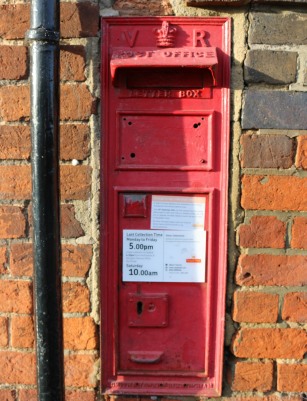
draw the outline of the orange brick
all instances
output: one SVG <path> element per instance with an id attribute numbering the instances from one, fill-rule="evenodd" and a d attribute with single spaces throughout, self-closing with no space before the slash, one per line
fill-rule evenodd
<path id="1" fill-rule="evenodd" d="M 232 350 L 235 356 L 242 358 L 288 358 L 299 359 L 303 358 L 304 354 L 307 350 L 307 335 L 306 331 L 299 329 L 285 328 L 287 329 L 267 328 L 243 328 L 234 337 L 232 345 Z"/>
<path id="2" fill-rule="evenodd" d="M 20 207 L 12 206 L 0 206 L 0 239 L 7 239 L 20 238 L 25 236 L 26 225 L 26 221 L 24 216 Z"/>
<path id="3" fill-rule="evenodd" d="M 90 267 L 92 255 L 92 246 L 90 245 L 81 244 L 76 246 L 72 245 L 62 245 L 62 258 L 63 270 L 62 274 L 65 276 L 78 277 L 85 277 Z"/>
<path id="4" fill-rule="evenodd" d="M 79 123 L 81 124 L 66 124 L 60 125 L 60 156 L 61 160 L 70 160 L 74 159 L 78 160 L 82 160 L 86 159 L 89 155 L 89 139 L 90 133 L 89 126 L 86 124 Z"/>
<path id="5" fill-rule="evenodd" d="M 307 177 L 287 176 L 251 176 L 245 175 L 242 180 L 242 199 L 241 204 L 244 209 L 263 210 L 278 210 L 301 211 L 307 210 Z"/>
<path id="6" fill-rule="evenodd" d="M 0 390 L 0 400 L 3 401 L 16 401 L 17 393 L 16 395 L 16 390 Z"/>
<path id="7" fill-rule="evenodd" d="M 60 30 L 62 38 L 87 37 L 96 36 L 98 32 L 99 18 L 99 9 L 97 4 L 90 3 L 89 1 L 85 1 L 80 3 L 70 3 L 66 2 L 61 4 L 60 11 Z"/>
<path id="8" fill-rule="evenodd" d="M 72 81 L 70 80 L 79 81 L 85 81 L 85 50 L 84 46 L 72 45 L 66 45 L 64 46 L 60 46 L 60 79 L 66 81 Z"/>
<path id="9" fill-rule="evenodd" d="M 307 391 L 307 364 L 277 364 L 277 390 L 285 392 L 303 392 Z"/>
<path id="10" fill-rule="evenodd" d="M 278 317 L 278 308 L 279 296 L 276 294 L 269 294 L 261 292 L 256 292 L 238 291 L 234 293 L 234 302 L 233 317 L 234 321 L 240 322 L 259 323 L 272 322 L 276 322 Z"/>
<path id="11" fill-rule="evenodd" d="M 235 366 L 235 371 L 234 380 L 231 388 L 235 391 L 268 391 L 272 389 L 273 381 L 273 363 L 271 362 L 260 363 L 256 362 L 255 363 L 249 362 L 237 362 Z"/>
<path id="12" fill-rule="evenodd" d="M 64 348 L 71 350 L 92 350 L 96 349 L 97 345 L 97 337 L 95 324 L 92 318 L 88 317 L 83 317 L 79 318 L 68 318 L 64 319 Z"/>
<path id="13" fill-rule="evenodd" d="M 25 37 L 25 32 L 29 29 L 30 23 L 30 4 L 12 4 L 8 5 L 0 5 L 0 37 L 7 39 L 21 39 Z"/>
<path id="14" fill-rule="evenodd" d="M 15 276 L 32 276 L 33 272 L 33 258 L 32 251 L 33 245 L 30 243 L 17 243 L 11 244 L 10 253 L 10 266 L 11 274 Z"/>
<path id="15" fill-rule="evenodd" d="M 304 136 L 298 136 L 297 139 L 298 143 L 295 164 L 297 168 L 301 168 L 305 170 L 307 169 L 307 135 L 302 135 Z"/>
<path id="16" fill-rule="evenodd" d="M 7 347 L 8 345 L 8 319 L 5 317 L 0 317 L 0 347 Z"/>
<path id="17" fill-rule="evenodd" d="M 27 48 L 24 46 L 11 46 L 5 45 L 7 46 L 0 46 L 0 79 L 7 80 L 15 80 L 22 79 L 26 78 L 28 74 L 27 61 Z"/>
<path id="18" fill-rule="evenodd" d="M 95 392 L 93 391 L 83 391 L 69 390 L 65 392 L 65 401 L 95 401 Z M 37 401 L 37 391 L 34 389 L 20 389 L 19 392 L 19 401 Z M 11 401 L 15 401 L 15 398 L 14 400 Z M 1 397 L 0 399 L 2 401 Z M 1 396 L 1 392 L 0 395 Z"/>
<path id="19" fill-rule="evenodd" d="M 32 292 L 31 290 L 32 286 L 30 282 L 24 281 L 17 281 L 5 280 L 1 279 L 0 282 L 0 312 L 15 313 L 23 313 L 28 314 L 32 312 Z"/>
<path id="20" fill-rule="evenodd" d="M 6 274 L 7 272 L 7 256 L 6 251 L 7 253 L 7 248 L 4 246 L 0 246 L 0 274 Z"/>
<path id="21" fill-rule="evenodd" d="M 88 120 L 91 115 L 96 113 L 96 105 L 92 96 L 85 84 L 64 84 L 60 86 L 60 120 Z M 1 104 L 1 91 L 0 93 L 0 106 Z"/>
<path id="22" fill-rule="evenodd" d="M 292 292 L 294 293 L 289 293 L 285 295 L 284 300 L 282 315 L 283 320 L 301 323 L 307 323 L 307 292 Z"/>
<path id="23" fill-rule="evenodd" d="M 11 321 L 11 345 L 15 348 L 33 348 L 34 344 L 34 325 L 33 320 L 31 316 L 12 316 Z"/>
<path id="24" fill-rule="evenodd" d="M 63 311 L 67 313 L 80 313 L 84 312 L 85 313 L 90 311 L 90 306 L 89 291 L 87 287 L 79 283 L 73 282 L 64 282 L 63 285 Z"/>
<path id="25" fill-rule="evenodd" d="M 20 352 L 6 351 L 0 351 L 0 382 L 4 384 L 15 384 L 34 385 L 36 380 L 35 379 L 35 358 L 34 354 L 24 353 Z"/>
<path id="26" fill-rule="evenodd" d="M 173 10 L 171 5 L 168 0 L 160 1 L 162 0 L 152 0 L 149 2 L 146 0 L 140 0 L 136 1 L 130 0 L 131 1 L 123 0 L 117 0 L 114 5 L 114 9 L 120 10 L 121 15 L 146 15 L 144 16 L 151 15 L 151 16 L 158 15 L 156 16 L 165 15 L 173 15 Z"/>
<path id="27" fill-rule="evenodd" d="M 292 230 L 291 247 L 297 249 L 307 249 L 307 234 L 306 236 L 307 228 L 307 218 L 303 217 L 295 217 L 293 221 Z"/>
<path id="28" fill-rule="evenodd" d="M 3 165 L 0 168 L 0 174 L 1 178 L 0 183 L 0 189 L 1 199 L 7 200 L 14 199 L 18 200 L 31 199 L 31 193 L 30 166 L 26 165 L 17 165 L 13 166 Z"/>
<path id="29" fill-rule="evenodd" d="M 91 168 L 85 165 L 83 166 L 74 166 L 66 165 L 61 168 L 60 172 L 61 194 L 61 198 L 64 200 L 72 200 L 76 199 L 81 200 L 86 200 L 90 197 L 91 181 Z"/>
<path id="30" fill-rule="evenodd" d="M 95 387 L 97 382 L 96 371 L 96 367 L 95 365 L 96 359 L 94 355 L 82 354 L 77 354 L 75 355 L 67 355 L 65 358 L 65 385 L 75 387 Z"/>
<path id="31" fill-rule="evenodd" d="M 236 280 L 237 284 L 247 286 L 256 286 L 260 285 L 273 286 L 302 286 L 307 284 L 307 271 L 306 266 L 307 260 L 307 256 L 299 255 L 293 256 L 260 254 L 258 255 L 241 255 L 239 259 L 236 275 Z"/>
<path id="32" fill-rule="evenodd" d="M 29 159 L 31 150 L 30 127 L 29 126 L 17 125 L 4 125 L 0 127 L 0 159 Z"/>
<path id="33" fill-rule="evenodd" d="M 28 85 L 12 86 L 14 85 L 6 85 L 0 87 L 0 117 L 5 121 L 17 121 L 24 120 L 28 121 L 30 116 L 30 89 Z M 13 103 L 14 107 L 11 107 Z"/>
<path id="34" fill-rule="evenodd" d="M 274 216 L 253 216 L 250 221 L 250 224 L 241 225 L 239 228 L 239 238 L 240 246 L 247 248 L 284 248 L 285 244 L 286 225 Z"/>
<path id="35" fill-rule="evenodd" d="M 84 233 L 84 232 L 79 221 L 76 219 L 74 205 L 68 204 L 66 204 L 61 206 L 61 236 L 64 238 L 77 238 L 85 234 Z"/>

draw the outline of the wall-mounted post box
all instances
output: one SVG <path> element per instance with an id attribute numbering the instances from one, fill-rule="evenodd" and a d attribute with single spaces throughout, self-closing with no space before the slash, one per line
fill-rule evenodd
<path id="1" fill-rule="evenodd" d="M 102 20 L 102 158 L 103 174 L 101 187 L 103 198 L 101 277 L 102 340 L 102 387 L 106 394 L 185 395 L 217 396 L 221 393 L 226 269 L 229 107 L 230 21 L 225 18 L 194 18 L 160 17 L 156 18 L 107 18 Z"/>

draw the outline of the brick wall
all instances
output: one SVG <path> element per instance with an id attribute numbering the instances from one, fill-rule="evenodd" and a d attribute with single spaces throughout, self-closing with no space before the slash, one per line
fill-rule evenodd
<path id="1" fill-rule="evenodd" d="M 229 201 L 229 254 L 223 399 L 249 401 L 301 400 L 303 392 L 307 392 L 307 366 L 304 359 L 306 348 L 307 298 L 304 286 L 307 282 L 307 95 L 306 6 L 300 1 L 293 1 L 291 7 L 282 1 L 267 5 L 264 0 L 251 2 L 241 7 L 219 8 L 219 0 L 209 9 L 203 0 L 190 1 L 191 7 L 183 0 L 116 0 L 61 2 L 61 123 L 60 132 L 62 240 L 65 367 L 65 379 L 68 401 L 93 401 L 99 393 L 99 314 L 98 267 L 99 229 L 98 225 L 99 189 L 99 15 L 140 15 L 231 16 L 233 22 L 231 166 Z M 29 52 L 24 42 L 25 33 L 29 26 L 29 1 L 0 0 L 0 276 L 0 401 L 36 401 L 34 341 L 32 306 L 32 273 L 30 155 L 29 102 Z"/>

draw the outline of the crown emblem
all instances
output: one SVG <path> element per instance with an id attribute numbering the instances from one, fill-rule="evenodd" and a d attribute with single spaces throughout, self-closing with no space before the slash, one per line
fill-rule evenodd
<path id="1" fill-rule="evenodd" d="M 165 21 L 163 21 L 160 29 L 156 29 L 155 34 L 156 32 L 157 40 L 157 46 L 160 47 L 172 47 L 174 46 L 175 38 L 175 34 L 177 30 L 176 28 L 170 26 L 169 22 Z"/>

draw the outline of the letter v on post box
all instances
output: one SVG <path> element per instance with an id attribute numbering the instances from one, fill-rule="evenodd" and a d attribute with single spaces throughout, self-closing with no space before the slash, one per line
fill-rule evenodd
<path id="1" fill-rule="evenodd" d="M 141 17 L 137 18 L 102 18 L 102 53 L 101 70 L 102 92 L 102 162 L 101 189 L 102 193 L 101 258 L 102 392 L 106 394 L 206 396 L 212 397 L 221 395 L 226 279 L 228 164 L 229 138 L 230 26 L 230 19 L 222 18 Z"/>

